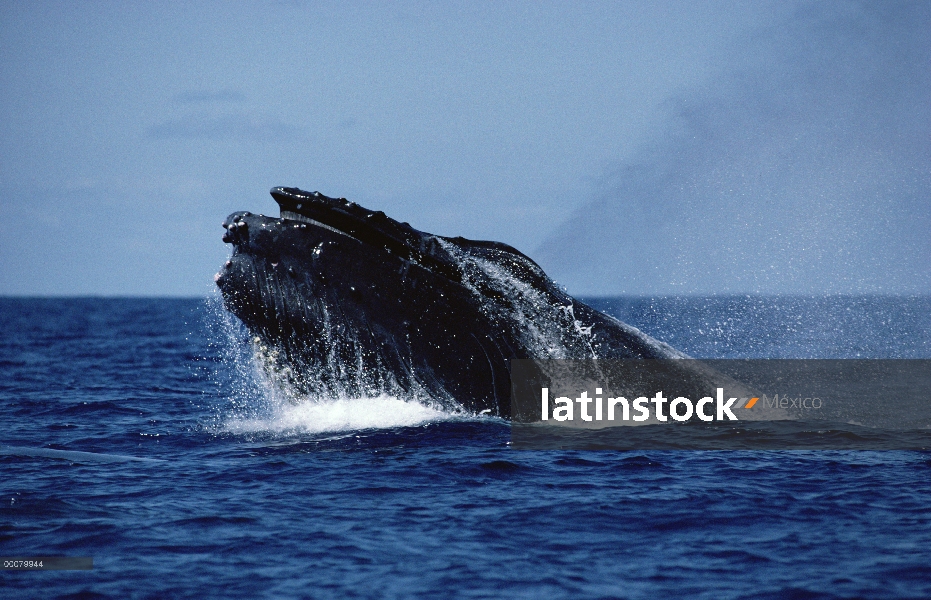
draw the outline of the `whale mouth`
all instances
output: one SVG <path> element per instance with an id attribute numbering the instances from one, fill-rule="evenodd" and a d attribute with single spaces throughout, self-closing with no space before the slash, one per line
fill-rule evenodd
<path id="1" fill-rule="evenodd" d="M 415 229 L 407 223 L 394 220 L 381 211 L 372 211 L 344 198 L 332 198 L 317 192 L 308 192 L 297 188 L 275 187 L 269 192 L 279 205 L 281 219 L 297 221 L 325 229 L 351 238 L 367 245 L 382 249 L 405 261 L 409 261 L 455 281 L 461 280 L 461 273 L 456 266 L 433 256 L 425 240 L 429 235 Z"/>
<path id="2" fill-rule="evenodd" d="M 364 243 L 389 248 L 395 251 L 400 250 L 400 246 L 410 246 L 411 238 L 420 234 L 406 223 L 400 223 L 389 218 L 382 211 L 372 211 L 344 198 L 332 198 L 324 195 L 317 191 L 308 192 L 298 188 L 276 187 L 269 192 L 279 205 L 281 218 L 306 223 L 348 236 Z"/>

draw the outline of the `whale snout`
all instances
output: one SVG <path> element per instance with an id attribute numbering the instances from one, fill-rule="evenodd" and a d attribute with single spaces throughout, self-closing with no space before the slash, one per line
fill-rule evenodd
<path id="1" fill-rule="evenodd" d="M 232 214 L 221 224 L 224 230 L 222 238 L 222 242 L 238 245 L 244 242 L 248 241 L 248 235 L 249 227 L 244 218 L 252 215 L 246 211 Z"/>

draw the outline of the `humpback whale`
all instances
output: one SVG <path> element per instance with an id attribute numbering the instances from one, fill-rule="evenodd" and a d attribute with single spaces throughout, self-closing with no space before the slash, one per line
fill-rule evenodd
<path id="1" fill-rule="evenodd" d="M 226 307 L 245 324 L 268 372 L 295 392 L 295 398 L 323 394 L 371 395 L 401 393 L 477 413 L 510 417 L 509 359 L 687 358 L 670 346 L 569 296 L 534 261 L 507 244 L 430 234 L 344 199 L 278 186 L 270 191 L 281 210 L 278 219 L 243 211 L 231 214 L 223 223 L 223 240 L 233 246 L 232 255 L 215 278 Z"/>

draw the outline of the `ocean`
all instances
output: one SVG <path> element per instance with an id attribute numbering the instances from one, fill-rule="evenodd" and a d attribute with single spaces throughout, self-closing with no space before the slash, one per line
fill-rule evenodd
<path id="1" fill-rule="evenodd" d="M 505 420 L 452 413 L 395 397 L 345 398 L 295 405 L 265 379 L 250 353 L 246 333 L 215 299 L 3 299 L 0 307 L 0 557 L 92 557 L 93 570 L 0 572 L 0 598 L 825 598 L 931 598 L 931 453 L 914 451 L 524 451 L 509 448 L 510 428 Z M 814 297 L 725 296 L 721 297 L 599 298 L 587 302 L 698 358 L 931 358 L 931 297 L 842 296 Z"/>

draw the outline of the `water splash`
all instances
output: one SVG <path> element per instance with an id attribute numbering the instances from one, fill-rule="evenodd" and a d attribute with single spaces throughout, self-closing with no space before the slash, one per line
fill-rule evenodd
<path id="1" fill-rule="evenodd" d="M 468 252 L 448 241 L 438 238 L 440 245 L 456 259 L 464 275 L 463 283 L 483 306 L 483 310 L 502 326 L 513 326 L 519 335 L 523 346 L 534 356 L 541 358 L 561 359 L 585 357 L 593 358 L 597 355 L 592 347 L 592 327 L 576 319 L 572 299 L 566 295 L 564 300 L 569 303 L 554 302 L 552 298 L 509 270 L 509 267 L 540 270 L 536 265 L 516 264 L 519 259 L 513 258 L 509 261 L 494 262 Z M 508 299 L 505 303 L 491 302 L 486 299 L 484 290 L 490 290 L 499 297 Z"/>
<path id="2" fill-rule="evenodd" d="M 369 429 L 378 429 L 416 426 L 434 422 L 456 419 L 463 416 L 426 405 L 417 401 L 388 396 L 381 396 L 372 398 L 345 398 L 309 401 L 299 404 L 282 404 L 272 408 L 266 415 L 250 417 L 233 417 L 224 424 L 225 431 L 239 434 L 265 432 L 279 434 L 331 433 Z"/>
<path id="3" fill-rule="evenodd" d="M 470 414 L 444 407 L 449 404 L 417 393 L 406 394 L 388 393 L 360 397 L 344 394 L 334 394 L 314 396 L 301 393 L 292 386 L 286 373 L 279 372 L 271 350 L 251 336 L 245 326 L 222 306 L 222 299 L 215 295 L 207 300 L 208 326 L 212 348 L 217 357 L 217 367 L 213 373 L 220 399 L 208 428 L 216 433 L 293 435 L 327 433 L 416 426 L 434 422 L 477 418 Z"/>

